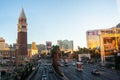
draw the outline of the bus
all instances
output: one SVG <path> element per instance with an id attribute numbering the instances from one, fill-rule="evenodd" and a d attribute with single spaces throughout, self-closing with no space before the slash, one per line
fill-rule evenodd
<path id="1" fill-rule="evenodd" d="M 83 63 L 81 62 L 76 62 L 76 70 L 81 71 L 83 70 Z"/>

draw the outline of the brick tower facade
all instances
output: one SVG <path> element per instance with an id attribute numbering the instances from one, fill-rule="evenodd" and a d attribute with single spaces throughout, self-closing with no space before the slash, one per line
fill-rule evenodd
<path id="1" fill-rule="evenodd" d="M 23 58 L 27 57 L 28 53 L 27 48 L 27 21 L 24 11 L 24 10 L 22 7 L 21 13 L 18 20 L 18 30 L 17 43 L 19 46 L 18 52 L 18 56 Z"/>

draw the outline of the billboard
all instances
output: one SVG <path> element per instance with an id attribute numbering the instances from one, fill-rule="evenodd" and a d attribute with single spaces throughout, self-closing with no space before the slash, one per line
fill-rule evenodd
<path id="1" fill-rule="evenodd" d="M 117 37 L 117 39 L 118 45 L 117 43 L 118 47 L 118 50 L 120 50 L 120 37 Z"/>
<path id="2" fill-rule="evenodd" d="M 95 30 L 91 31 L 87 31 L 87 47 L 92 49 L 95 48 L 99 48 L 100 46 L 100 40 L 99 31 L 98 30 Z"/>
<path id="3" fill-rule="evenodd" d="M 47 40 L 46 45 L 47 50 L 50 50 L 52 47 L 52 42 L 48 41 Z"/>
<path id="4" fill-rule="evenodd" d="M 113 53 L 113 50 L 120 50 L 120 37 L 106 37 L 104 38 L 103 39 L 104 45 L 105 55 L 109 55 Z"/>
<path id="5" fill-rule="evenodd" d="M 106 50 L 112 50 L 116 49 L 116 42 L 115 37 L 105 37 L 104 39 L 103 37 L 104 45 L 104 50 L 108 51 Z"/>

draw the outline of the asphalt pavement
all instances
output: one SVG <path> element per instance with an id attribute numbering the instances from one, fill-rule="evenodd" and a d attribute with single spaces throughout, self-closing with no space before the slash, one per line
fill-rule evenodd
<path id="1" fill-rule="evenodd" d="M 64 80 L 58 75 L 57 75 L 52 67 L 52 63 L 51 63 L 47 60 L 43 60 L 45 59 L 41 60 L 41 63 L 39 63 L 39 67 L 32 78 L 32 80 Z"/>
<path id="2" fill-rule="evenodd" d="M 104 67 L 100 67 L 92 64 L 86 64 L 88 63 L 84 64 L 83 65 L 83 71 L 78 71 L 74 68 L 77 66 L 73 66 L 71 62 L 67 64 L 69 65 L 67 66 L 61 66 L 60 68 L 63 72 L 66 77 L 70 80 L 120 80 L 120 71 L 109 69 Z M 95 75 L 91 74 L 91 71 L 94 69 L 98 69 L 100 71 L 100 75 Z"/>
<path id="3" fill-rule="evenodd" d="M 97 65 L 85 63 L 83 65 L 83 71 L 79 71 L 75 69 L 77 67 L 71 63 L 73 62 L 68 62 L 68 66 L 59 66 L 60 69 L 64 74 L 66 78 L 62 78 L 57 74 L 55 72 L 52 66 L 52 63 L 46 59 L 42 59 L 41 62 L 40 64 L 39 62 L 39 66 L 37 70 L 32 78 L 32 80 L 67 80 L 65 79 L 70 80 L 120 80 L 120 71 L 115 70 L 106 68 L 107 67 L 101 67 Z M 94 75 L 90 72 L 94 69 L 96 69 L 100 71 L 100 75 Z M 42 76 L 45 75 L 45 77 Z"/>

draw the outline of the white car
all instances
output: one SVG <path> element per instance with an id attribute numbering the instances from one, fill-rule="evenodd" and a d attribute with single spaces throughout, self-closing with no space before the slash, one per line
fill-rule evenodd
<path id="1" fill-rule="evenodd" d="M 74 61 L 72 64 L 74 67 L 76 65 Z"/>
<path id="2" fill-rule="evenodd" d="M 61 60 L 62 64 L 64 61 L 62 58 Z"/>
<path id="3" fill-rule="evenodd" d="M 65 66 L 62 64 L 60 64 L 60 66 Z"/>
<path id="4" fill-rule="evenodd" d="M 42 75 L 42 80 L 47 80 L 47 76 L 46 75 Z"/>

